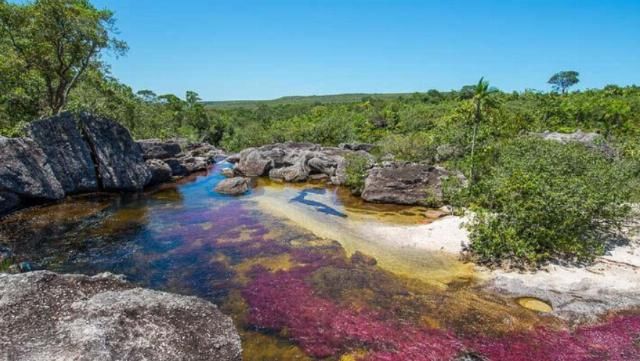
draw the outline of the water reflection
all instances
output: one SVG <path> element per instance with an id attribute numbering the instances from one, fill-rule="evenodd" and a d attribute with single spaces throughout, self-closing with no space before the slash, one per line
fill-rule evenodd
<path id="1" fill-rule="evenodd" d="M 597 338 L 590 327 L 570 333 L 563 322 L 543 313 L 521 307 L 517 301 L 481 291 L 476 286 L 470 266 L 439 254 L 418 253 L 411 249 L 394 249 L 362 237 L 357 228 L 379 222 L 394 224 L 414 224 L 431 221 L 423 208 L 364 204 L 341 189 L 304 185 L 283 185 L 262 180 L 249 196 L 238 198 L 223 196 L 213 192 L 215 184 L 223 178 L 219 171 L 223 164 L 206 174 L 138 196 L 97 195 L 73 198 L 62 203 L 18 212 L 0 221 L 0 243 L 10 245 L 21 260 L 29 260 L 38 268 L 92 274 L 107 271 L 124 274 L 130 280 L 143 286 L 203 297 L 214 302 L 232 316 L 242 335 L 245 360 L 309 360 L 321 358 L 332 360 L 431 360 L 450 359 L 475 349 L 497 360 L 517 360 L 516 356 L 497 357 L 507 344 L 518 343 L 521 352 L 535 354 L 540 359 L 590 359 L 565 357 L 565 353 L 602 356 L 602 343 L 624 355 L 638 356 L 628 333 L 640 331 L 640 317 L 615 318 L 597 330 Z"/>

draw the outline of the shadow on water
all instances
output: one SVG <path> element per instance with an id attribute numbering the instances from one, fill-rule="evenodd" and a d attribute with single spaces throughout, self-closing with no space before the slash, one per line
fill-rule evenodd
<path id="1" fill-rule="evenodd" d="M 340 217 L 346 218 L 347 214 L 344 213 L 321 202 L 310 199 L 307 199 L 307 196 L 311 194 L 325 194 L 327 189 L 321 188 L 308 188 L 299 192 L 297 196 L 291 199 L 290 202 L 295 202 L 310 206 L 319 212 L 330 215 Z"/>

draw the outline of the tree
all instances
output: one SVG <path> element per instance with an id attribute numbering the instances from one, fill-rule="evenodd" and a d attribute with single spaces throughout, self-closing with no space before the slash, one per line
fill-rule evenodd
<path id="1" fill-rule="evenodd" d="M 112 37 L 115 32 L 113 13 L 108 10 L 98 10 L 87 0 L 38 0 L 24 4 L 10 4 L 4 0 L 0 0 L 0 47 L 3 51 L 2 57 L 13 58 L 17 67 L 16 71 L 35 74 L 42 80 L 42 91 L 43 113 L 56 114 L 63 110 L 69 98 L 69 94 L 89 68 L 101 69 L 105 67 L 100 61 L 100 54 L 105 50 L 111 50 L 117 55 L 123 55 L 127 49 L 127 44 Z"/>
<path id="2" fill-rule="evenodd" d="M 493 106 L 494 105 L 489 96 L 497 90 L 495 89 L 491 89 L 488 82 L 482 77 L 475 86 L 472 101 L 474 107 L 473 120 L 473 127 L 470 160 L 471 158 L 471 163 L 470 178 L 472 183 L 474 179 L 474 158 L 478 127 L 482 121 L 483 111 L 484 106 L 487 105 Z"/>
<path id="3" fill-rule="evenodd" d="M 553 86 L 554 90 L 559 91 L 563 94 L 566 94 L 568 88 L 578 83 L 579 81 L 579 73 L 575 71 L 562 71 L 553 75 L 547 82 Z"/>

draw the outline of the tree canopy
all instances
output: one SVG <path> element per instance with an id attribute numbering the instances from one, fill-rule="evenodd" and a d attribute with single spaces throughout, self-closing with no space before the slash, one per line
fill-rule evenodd
<path id="1" fill-rule="evenodd" d="M 552 85 L 555 91 L 559 91 L 564 95 L 570 87 L 576 85 L 579 81 L 579 73 L 575 71 L 562 71 L 553 75 L 547 82 Z"/>
<path id="2" fill-rule="evenodd" d="M 110 50 L 121 56 L 127 49 L 126 43 L 113 37 L 115 32 L 113 13 L 108 10 L 98 10 L 87 0 L 38 0 L 24 4 L 13 4 L 3 0 L 0 3 L 0 61 L 9 66 L 14 74 L 19 74 L 15 80 L 4 85 L 13 89 L 7 89 L 13 96 L 19 96 L 23 93 L 31 93 L 40 100 L 32 103 L 34 113 L 58 114 L 66 105 L 71 91 L 77 86 L 80 79 L 90 68 L 100 71 L 105 66 L 100 60 L 101 51 Z M 4 73 L 9 69 L 1 69 L 3 78 L 12 79 Z M 25 85 L 31 88 L 22 90 Z"/>

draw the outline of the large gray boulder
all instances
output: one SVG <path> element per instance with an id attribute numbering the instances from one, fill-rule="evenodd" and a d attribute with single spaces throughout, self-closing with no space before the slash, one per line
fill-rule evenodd
<path id="1" fill-rule="evenodd" d="M 92 277 L 81 275 L 61 275 L 44 271 L 40 271 L 14 275 L 0 274 L 0 360 L 72 360 L 76 361 L 125 360 L 200 360 L 241 361 L 240 339 L 231 319 L 220 312 L 215 305 L 198 298 L 138 288 L 109 273 L 102 274 Z"/>
<path id="2" fill-rule="evenodd" d="M 46 156 L 37 144 L 33 140 L 26 138 L 0 138 L 0 191 L 12 193 L 25 199 L 42 200 L 57 200 L 63 198 L 65 195 L 64 189 L 56 177 L 48 161 Z"/>
<path id="3" fill-rule="evenodd" d="M 56 177 L 67 194 L 96 191 L 98 187 L 95 167 L 88 144 L 84 140 L 77 124 L 75 117 L 70 113 L 64 113 L 60 115 L 31 122 L 26 128 L 28 134 L 39 146 L 43 151 Z"/>
<path id="4" fill-rule="evenodd" d="M 86 139 L 93 153 L 97 168 L 99 187 L 106 190 L 125 191 L 139 191 L 151 181 L 152 175 L 144 161 L 142 151 L 138 143 L 134 142 L 128 130 L 121 125 L 113 121 L 96 117 L 84 113 L 81 117 L 81 125 Z"/>
<path id="5" fill-rule="evenodd" d="M 170 166 L 162 160 L 158 159 L 150 159 L 145 161 L 146 164 L 150 171 L 152 175 L 151 179 L 147 185 L 155 185 L 166 182 L 170 181 L 172 178 L 172 170 Z"/>
<path id="6" fill-rule="evenodd" d="M 240 177 L 234 177 L 230 178 L 224 179 L 217 184 L 215 188 L 215 191 L 222 194 L 231 195 L 241 195 L 247 192 L 250 188 L 250 182 L 248 178 Z"/>
<path id="7" fill-rule="evenodd" d="M 271 159 L 259 149 L 253 148 L 249 148 L 240 152 L 239 156 L 239 160 L 236 166 L 236 170 L 242 174 L 249 177 L 253 177 L 267 175 L 269 171 L 273 166 L 273 159 Z"/>
<path id="8" fill-rule="evenodd" d="M 450 174 L 442 168 L 419 163 L 409 163 L 387 162 L 381 165 L 375 166 L 369 170 L 365 179 L 365 184 L 361 196 L 366 202 L 432 206 L 438 205 L 442 200 L 442 179 Z"/>
<path id="9" fill-rule="evenodd" d="M 159 139 L 147 139 L 143 140 L 139 140 L 137 143 L 140 145 L 145 160 L 150 159 L 162 159 L 173 158 L 179 155 L 182 151 L 180 144 L 174 141 L 163 141 Z"/>

